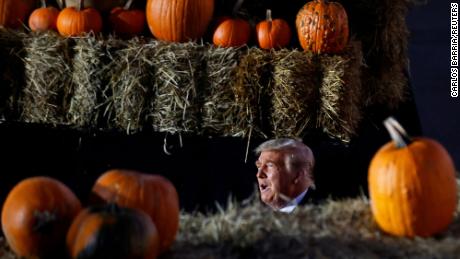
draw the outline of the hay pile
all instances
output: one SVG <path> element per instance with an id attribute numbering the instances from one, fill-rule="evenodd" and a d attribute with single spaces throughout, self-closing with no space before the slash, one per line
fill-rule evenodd
<path id="1" fill-rule="evenodd" d="M 82 37 L 75 38 L 72 78 L 74 84 L 74 88 L 68 114 L 71 125 L 80 128 L 87 128 L 92 129 L 107 126 L 107 124 L 101 124 L 101 120 L 104 114 L 104 109 L 108 99 L 107 93 L 107 85 L 110 79 L 112 68 L 113 55 L 117 55 L 113 52 L 118 49 L 122 42 L 115 39 L 104 40 L 90 35 Z"/>
<path id="2" fill-rule="evenodd" d="M 152 61 L 155 68 L 155 73 L 154 82 L 155 86 L 154 93 L 154 100 L 149 115 L 153 120 L 153 129 L 160 132 L 177 133 L 200 132 L 200 108 L 201 104 L 198 93 L 201 92 L 202 83 L 204 79 L 203 71 L 205 71 L 204 64 L 204 45 L 190 42 L 188 43 L 162 43 L 157 46 L 155 56 Z"/>
<path id="3" fill-rule="evenodd" d="M 276 213 L 266 206 L 261 205 L 258 195 L 254 195 L 241 203 L 230 200 L 225 208 L 218 207 L 217 213 L 189 213 L 181 212 L 179 232 L 171 250 L 159 257 L 163 259 L 242 258 L 405 258 L 458 258 L 460 251 L 460 202 L 458 205 L 456 215 L 453 222 L 445 232 L 430 238 L 418 238 L 410 239 L 393 237 L 382 232 L 373 220 L 370 210 L 369 200 L 364 197 L 337 201 L 329 200 L 319 205 L 307 205 L 297 208 L 293 214 Z M 16 258 L 10 250 L 4 239 L 0 237 L 0 258 Z M 457 181 L 460 191 L 460 180 Z"/>
<path id="4" fill-rule="evenodd" d="M 271 93 L 271 124 L 274 137 L 295 137 L 302 138 L 306 131 L 314 129 L 316 126 L 317 113 L 319 104 L 319 95 L 320 77 L 318 73 L 318 61 L 316 57 L 309 53 L 302 52 L 297 50 L 291 51 L 285 49 L 272 52 L 274 69 Z"/>
<path id="5" fill-rule="evenodd" d="M 51 32 L 34 34 L 24 40 L 24 51 L 26 52 L 24 60 L 25 64 L 25 84 L 20 101 L 22 108 L 21 120 L 25 122 L 49 124 L 54 125 L 68 125 L 67 114 L 69 109 L 71 96 L 73 88 L 71 63 L 73 56 L 71 44 L 71 39 L 60 37 L 57 33 Z"/>
<path id="6" fill-rule="evenodd" d="M 0 87 L 0 120 L 16 120 L 19 113 L 18 107 L 19 107 L 18 103 L 19 95 L 25 83 L 23 58 L 25 53 L 23 43 L 23 39 L 27 37 L 27 34 L 17 31 L 0 28 L 0 79 L 2 83 L 2 87 Z"/>
<path id="7" fill-rule="evenodd" d="M 234 129 L 233 136 L 239 136 L 248 137 L 255 136 L 266 137 L 270 134 L 269 125 L 270 116 L 268 107 L 270 107 L 269 91 L 269 87 L 272 71 L 271 57 L 270 53 L 257 48 L 250 48 L 246 53 L 242 55 L 236 74 L 235 82 L 232 87 L 236 100 L 237 106 L 237 110 L 234 123 Z"/>
<path id="8" fill-rule="evenodd" d="M 181 213 L 180 231 L 173 249 L 161 258 L 299 258 L 458 258 L 460 251 L 460 202 L 457 208 L 457 215 L 447 231 L 431 238 L 420 238 L 410 239 L 393 237 L 380 231 L 371 215 L 369 202 L 365 197 L 336 201 L 330 200 L 321 205 L 309 205 L 302 207 L 291 214 L 276 213 L 261 204 L 256 196 L 240 204 L 233 202 L 229 202 L 227 208 L 221 209 L 215 214 L 192 213 L 193 214 Z M 460 181 L 458 183 L 460 191 Z"/>
<path id="9" fill-rule="evenodd" d="M 125 47 L 112 56 L 112 70 L 111 79 L 108 85 L 108 90 L 105 96 L 111 96 L 108 107 L 106 111 L 106 118 L 109 122 L 109 128 L 114 129 L 121 129 L 129 133 L 141 130 L 147 125 L 147 113 L 149 109 L 149 102 L 152 95 L 153 87 L 154 69 L 152 61 L 158 42 L 145 42 L 137 37 L 127 42 Z"/>
<path id="10" fill-rule="evenodd" d="M 242 100 L 238 98 L 233 90 L 234 80 L 236 74 L 241 53 L 238 48 L 223 48 L 210 46 L 205 53 L 206 57 L 206 68 L 207 80 L 206 85 L 203 90 L 202 133 L 204 135 L 217 135 L 228 136 L 244 134 L 245 128 L 241 128 L 242 124 L 236 124 L 239 116 L 238 102 L 235 100 Z"/>
<path id="11" fill-rule="evenodd" d="M 321 102 L 318 117 L 318 125 L 321 129 L 332 137 L 338 138 L 347 143 L 355 133 L 361 119 L 361 113 L 364 101 L 362 94 L 362 87 L 360 78 L 362 62 L 361 42 L 351 41 L 344 54 L 329 56 L 322 56 L 320 59 L 321 75 L 322 73 L 320 90 Z"/>

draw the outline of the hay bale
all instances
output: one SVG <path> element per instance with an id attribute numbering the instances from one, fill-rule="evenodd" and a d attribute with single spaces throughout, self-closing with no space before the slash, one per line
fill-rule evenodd
<path id="1" fill-rule="evenodd" d="M 237 113 L 236 112 L 237 105 L 234 93 L 232 87 L 236 77 L 236 72 L 240 55 L 240 51 L 236 48 L 222 48 L 210 46 L 205 53 L 206 57 L 206 66 L 207 82 L 206 86 L 203 90 L 203 100 L 202 123 L 203 134 L 210 135 L 230 136 L 239 130 L 234 130 Z"/>
<path id="2" fill-rule="evenodd" d="M 155 41 L 146 42 L 142 39 L 138 38 L 133 38 L 126 43 L 126 47 L 118 52 L 112 59 L 112 64 L 111 79 L 109 83 L 109 91 L 112 96 L 106 111 L 109 127 L 113 129 L 122 129 L 128 133 L 136 132 L 142 130 L 147 124 L 146 118 L 149 104 L 148 100 L 152 97 L 154 72 L 153 57 L 157 47 L 160 45 Z M 110 97 L 110 93 L 105 94 Z"/>
<path id="3" fill-rule="evenodd" d="M 307 129 L 315 129 L 316 123 L 316 115 L 318 108 L 320 77 L 318 73 L 317 59 L 310 53 L 303 52 L 296 50 L 283 50 L 272 52 L 274 69 L 273 78 L 273 84 L 271 94 L 271 100 L 272 104 L 271 111 L 271 121 L 274 137 L 289 137 L 302 138 Z"/>
<path id="4" fill-rule="evenodd" d="M 203 71 L 205 70 L 204 65 L 204 46 L 196 43 L 188 42 L 190 43 L 162 43 L 157 46 L 155 56 L 153 60 L 155 71 L 154 81 L 155 85 L 154 97 L 154 101 L 150 103 L 152 108 L 149 112 L 149 117 L 151 117 L 154 130 L 161 132 L 175 133 L 192 132 L 196 133 L 200 132 L 200 114 L 201 104 L 199 98 L 200 87 L 204 79 Z"/>
<path id="5" fill-rule="evenodd" d="M 70 101 L 73 91 L 71 64 L 72 54 L 70 50 L 71 39 L 61 37 L 56 33 L 50 31 L 45 33 L 33 33 L 30 37 L 25 40 L 25 47 L 26 55 L 24 59 L 25 65 L 25 72 L 26 82 L 21 99 L 22 110 L 21 119 L 26 122 L 35 123 L 41 123 L 55 125 L 65 125 L 69 124 L 67 117 Z"/>
<path id="6" fill-rule="evenodd" d="M 364 197 L 340 200 L 328 200 L 321 204 L 316 205 L 308 204 L 297 208 L 294 213 L 288 214 L 275 212 L 266 206 L 262 205 L 257 191 L 254 195 L 247 200 L 240 203 L 230 200 L 225 208 L 218 207 L 217 213 L 181 213 L 179 232 L 175 243 L 169 253 L 161 256 L 165 258 L 202 258 L 207 255 L 211 257 L 224 258 L 401 258 L 455 258 L 460 251 L 458 244 L 460 240 L 460 205 L 458 206 L 456 216 L 448 230 L 431 238 L 402 238 L 388 235 L 381 231 L 373 219 L 368 198 Z"/>
<path id="7" fill-rule="evenodd" d="M 363 101 L 361 87 L 361 77 L 362 55 L 360 42 L 355 41 L 351 41 L 345 52 L 340 55 L 324 56 L 320 57 L 320 64 L 323 76 L 320 90 L 321 102 L 318 117 L 318 126 L 326 133 L 347 143 L 355 133 L 361 119 L 361 109 Z"/>
<path id="8" fill-rule="evenodd" d="M 0 30 L 0 78 L 2 85 L 0 88 L 0 120 L 15 120 L 19 117 L 18 103 L 19 95 L 22 88 L 25 83 L 24 72 L 25 68 L 22 60 L 25 54 L 23 41 L 27 36 L 25 33 L 15 30 L 6 29 L 2 27 Z"/>
<path id="9" fill-rule="evenodd" d="M 242 55 L 236 73 L 236 78 L 235 83 L 231 86 L 236 98 L 236 113 L 232 135 L 235 136 L 250 137 L 253 135 L 267 138 L 270 132 L 269 123 L 270 118 L 269 109 L 270 105 L 269 92 L 269 83 L 272 77 L 272 71 L 271 56 L 269 52 L 256 48 L 250 48 L 247 52 Z"/>
<path id="10" fill-rule="evenodd" d="M 350 23 L 355 32 L 358 39 L 362 41 L 363 45 L 363 50 L 366 66 L 363 71 L 363 84 L 365 97 L 364 100 L 366 106 L 378 105 L 392 109 L 397 108 L 400 103 L 406 99 L 409 93 L 408 80 L 407 76 L 404 72 L 408 72 L 408 52 L 407 52 L 409 32 L 405 21 L 409 6 L 414 3 L 410 0 L 387 0 L 383 1 L 371 0 L 348 1 L 348 0 L 343 2 L 349 13 Z"/>
<path id="11" fill-rule="evenodd" d="M 86 35 L 88 36 L 76 38 L 75 40 L 73 64 L 73 73 L 74 93 L 71 100 L 68 116 L 71 124 L 79 128 L 98 128 L 99 122 L 102 118 L 108 96 L 105 96 L 107 84 L 110 79 L 113 57 L 109 51 L 113 52 L 114 45 L 119 45 L 122 43 L 112 38 L 106 41 L 97 38 L 92 35 Z"/>

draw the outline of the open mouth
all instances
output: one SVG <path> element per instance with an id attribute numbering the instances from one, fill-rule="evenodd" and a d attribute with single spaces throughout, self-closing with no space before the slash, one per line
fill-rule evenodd
<path id="1" fill-rule="evenodd" d="M 267 184 L 260 184 L 259 187 L 261 192 L 267 191 L 269 188 Z"/>

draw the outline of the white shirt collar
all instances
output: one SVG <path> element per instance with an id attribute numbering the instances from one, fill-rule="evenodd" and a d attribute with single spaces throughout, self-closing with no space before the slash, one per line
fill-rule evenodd
<path id="1" fill-rule="evenodd" d="M 286 206 L 278 210 L 278 211 L 286 213 L 291 213 L 298 205 L 302 200 L 306 194 L 308 190 L 308 187 L 307 189 L 289 202 L 288 202 Z"/>

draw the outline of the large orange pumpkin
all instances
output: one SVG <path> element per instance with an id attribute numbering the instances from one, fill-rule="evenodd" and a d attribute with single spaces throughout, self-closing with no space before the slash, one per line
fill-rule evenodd
<path id="1" fill-rule="evenodd" d="M 160 238 L 160 251 L 165 251 L 171 246 L 175 239 L 179 224 L 179 204 L 177 192 L 175 188 L 170 181 L 163 177 L 158 175 L 143 174 L 138 172 L 123 170 L 112 170 L 103 174 L 96 182 L 92 189 L 93 200 L 97 201 L 114 202 L 120 206 L 140 209 L 150 215 L 157 228 Z"/>
<path id="2" fill-rule="evenodd" d="M 372 212 L 375 220 L 382 230 L 394 235 L 411 237 L 418 236 L 427 237 L 445 230 L 452 221 L 457 202 L 457 187 L 454 166 L 451 158 L 443 146 L 434 140 L 423 137 L 410 139 L 405 131 L 392 117 L 385 121 L 385 125 L 390 132 L 393 141 L 386 144 L 376 153 L 370 164 L 368 175 L 369 192 Z"/>
<path id="3" fill-rule="evenodd" d="M 12 28 L 18 28 L 27 21 L 27 17 L 34 8 L 36 1 L 34 0 L 0 0 L 0 26 Z"/>
<path id="4" fill-rule="evenodd" d="M 113 204 L 109 204 L 101 207 L 91 207 L 81 211 L 73 222 L 67 234 L 67 247 L 71 258 L 88 259 L 92 258 L 97 259 L 101 258 L 122 259 L 130 258 L 149 259 L 157 258 L 159 244 L 159 237 L 155 226 L 149 216 L 144 212 L 140 210 L 127 208 L 121 208 Z"/>
<path id="5" fill-rule="evenodd" d="M 338 53 L 344 50 L 347 45 L 349 37 L 349 30 L 347 13 L 341 4 L 337 2 L 330 2 L 326 0 L 314 0 L 304 5 L 298 13 L 296 19 L 296 24 L 299 41 L 303 49 L 315 53 Z"/>
<path id="6" fill-rule="evenodd" d="M 271 10 L 267 10 L 266 16 L 266 20 L 259 22 L 256 26 L 256 30 L 258 43 L 260 48 L 265 49 L 280 48 L 284 47 L 288 45 L 291 39 L 291 32 L 290 28 L 288 24 L 285 20 L 281 19 L 272 19 Z"/>
<path id="7" fill-rule="evenodd" d="M 57 21 L 57 28 L 60 34 L 67 37 L 74 36 L 78 36 L 84 33 L 92 32 L 96 33 L 100 32 L 102 28 L 102 19 L 100 13 L 96 9 L 92 8 L 83 8 L 84 4 L 84 0 L 80 0 L 80 4 L 77 8 L 73 7 L 68 7 L 62 10 L 59 14 Z"/>
<path id="8" fill-rule="evenodd" d="M 57 23 L 57 18 L 59 14 L 59 10 L 56 8 L 51 6 L 47 7 L 46 5 L 46 1 L 45 0 L 41 0 L 42 4 L 42 7 L 34 10 L 29 17 L 29 26 L 32 31 L 40 31 L 53 30 L 57 30 L 56 21 Z"/>
<path id="9" fill-rule="evenodd" d="M 176 42 L 184 42 L 201 38 L 205 33 L 212 18 L 214 7 L 214 0 L 147 0 L 146 11 L 147 22 L 151 32 L 157 39 L 162 40 Z"/>
<path id="10" fill-rule="evenodd" d="M 220 19 L 221 21 L 214 32 L 213 37 L 213 41 L 214 45 L 222 47 L 238 47 L 247 44 L 250 38 L 251 34 L 251 28 L 249 22 L 245 20 L 238 18 L 233 18 L 228 17 Z"/>
<path id="11" fill-rule="evenodd" d="M 19 182 L 9 193 L 3 206 L 2 213 L 2 224 L 3 232 L 10 247 L 18 256 L 32 258 L 42 257 L 47 258 L 62 256 L 61 252 L 65 246 L 65 239 L 67 231 L 72 221 L 81 209 L 80 202 L 70 189 L 60 182 L 54 179 L 47 177 L 32 177 Z"/>

